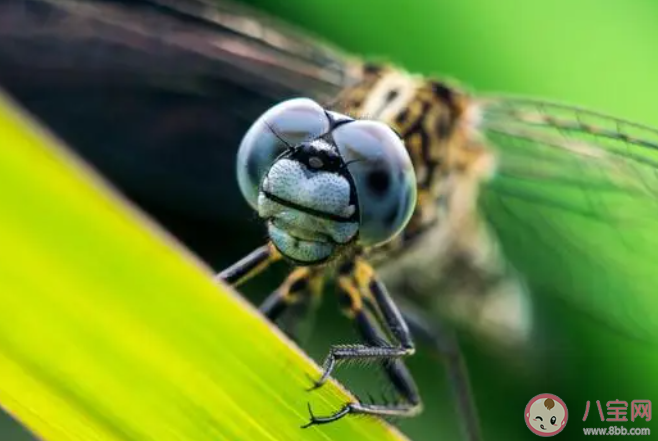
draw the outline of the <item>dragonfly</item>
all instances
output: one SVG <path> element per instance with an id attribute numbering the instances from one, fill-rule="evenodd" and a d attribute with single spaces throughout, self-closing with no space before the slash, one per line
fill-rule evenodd
<path id="1" fill-rule="evenodd" d="M 312 379 L 317 388 L 330 376 L 339 357 L 356 355 L 379 359 L 402 399 L 394 403 L 350 403 L 333 415 L 311 416 L 310 423 L 330 422 L 352 413 L 414 416 L 421 408 L 420 394 L 401 359 L 414 353 L 414 340 L 428 341 L 444 357 L 467 440 L 482 439 L 465 366 L 449 322 L 470 327 L 473 331 L 500 340 L 526 343 L 533 338 L 528 301 L 535 287 L 527 282 L 544 277 L 538 270 L 546 253 L 551 261 L 579 262 L 600 270 L 601 284 L 573 280 L 574 302 L 624 332 L 656 335 L 657 319 L 640 297 L 628 297 L 624 303 L 603 307 L 623 286 L 606 287 L 605 274 L 612 268 L 630 272 L 605 245 L 613 241 L 634 254 L 639 240 L 651 247 L 657 211 L 655 187 L 657 131 L 652 128 L 577 107 L 521 97 L 473 95 L 454 83 L 412 74 L 394 66 L 369 62 L 324 45 L 254 10 L 227 1 L 159 0 L 114 3 L 89 0 L 23 0 L 0 4 L 0 84 L 135 199 L 212 220 L 229 217 L 239 222 L 250 217 L 240 195 L 257 206 L 263 179 L 284 156 L 310 149 L 309 142 L 325 138 L 325 156 L 294 159 L 305 173 L 319 173 L 334 159 L 348 184 L 353 212 L 340 220 L 337 213 L 311 226 L 356 223 L 357 230 L 321 263 L 308 262 L 308 256 L 292 255 L 272 236 L 287 234 L 270 230 L 271 241 L 218 276 L 237 286 L 274 261 L 289 260 L 294 267 L 288 277 L 260 308 L 273 320 L 284 313 L 285 307 L 318 294 L 328 280 L 336 281 L 347 312 L 363 335 L 363 346 L 334 350 L 326 360 L 322 377 Z M 376 124 L 375 134 L 386 141 L 379 146 L 391 153 L 386 171 L 399 166 L 404 179 L 376 172 L 369 190 L 366 175 L 375 144 L 365 146 L 365 155 L 351 163 L 334 135 L 369 121 Z M 385 219 L 378 210 L 363 218 L 368 207 L 383 207 L 372 193 L 381 186 L 415 193 L 413 207 L 402 208 L 389 230 L 376 223 Z M 257 162 L 256 173 L 234 168 L 239 147 Z M 309 219 L 321 219 L 329 214 L 296 202 L 292 209 Z M 311 101 L 295 102 L 324 130 L 314 131 L 306 117 L 294 117 L 294 97 L 308 97 Z M 245 136 L 249 132 L 265 144 L 257 153 Z M 588 234 L 590 230 L 607 233 L 604 245 Z M 558 265 L 564 272 L 553 276 L 571 278 L 569 264 Z M 289 134 L 284 127 L 292 122 L 302 124 Z M 526 260 L 536 247 L 542 256 Z M 547 235 L 559 239 L 559 243 L 545 243 Z M 40 56 L 23 57 L 27 49 Z M 219 205 L 217 194 L 229 196 Z M 317 239 L 317 231 L 301 231 Z M 406 187 L 411 175 L 416 185 Z M 346 139 L 364 134 L 358 130 Z"/>

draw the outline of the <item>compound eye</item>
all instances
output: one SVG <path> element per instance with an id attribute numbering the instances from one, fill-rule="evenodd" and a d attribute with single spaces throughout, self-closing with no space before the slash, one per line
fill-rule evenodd
<path id="1" fill-rule="evenodd" d="M 391 128 L 381 122 L 358 120 L 340 126 L 331 133 L 354 181 L 360 213 L 360 240 L 366 245 L 370 246 L 383 243 L 395 237 L 407 224 L 414 210 L 416 201 L 416 178 L 410 157 L 403 143 Z"/>
<path id="2" fill-rule="evenodd" d="M 237 157 L 237 174 L 240 190 L 249 204 L 256 210 L 259 187 L 263 178 L 277 157 L 289 148 L 318 137 L 328 131 L 330 123 L 322 107 L 310 99 L 298 98 L 283 102 L 269 109 L 253 124 L 241 142 Z"/>

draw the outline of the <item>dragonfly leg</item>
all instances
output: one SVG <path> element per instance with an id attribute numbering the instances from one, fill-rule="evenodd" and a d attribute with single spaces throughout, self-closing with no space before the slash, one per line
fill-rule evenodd
<path id="1" fill-rule="evenodd" d="M 258 248 L 245 257 L 221 272 L 214 279 L 221 280 L 233 286 L 237 286 L 243 283 L 250 278 L 258 274 L 267 268 L 273 263 L 281 259 L 281 255 L 272 244 L 267 244 Z"/>
<path id="2" fill-rule="evenodd" d="M 402 310 L 403 316 L 412 333 L 417 340 L 434 347 L 445 363 L 457 408 L 458 413 L 462 422 L 462 430 L 467 441 L 482 441 L 476 406 L 471 391 L 467 371 L 455 335 L 443 327 L 437 319 L 428 317 L 417 308 L 404 304 Z"/>
<path id="3" fill-rule="evenodd" d="M 302 315 L 307 315 L 317 304 L 321 293 L 323 281 L 321 272 L 307 268 L 298 268 L 289 274 L 285 281 L 271 294 L 265 300 L 260 306 L 260 311 L 269 318 L 274 321 L 292 306 L 298 306 L 298 310 L 292 309 L 290 315 L 294 325 Z M 258 248 L 242 259 L 216 276 L 215 280 L 221 280 L 234 286 L 240 285 L 263 271 L 273 263 L 281 259 L 281 255 L 271 243 Z M 290 334 L 289 329 L 283 329 L 295 340 L 295 336 Z"/>
<path id="4" fill-rule="evenodd" d="M 359 261 L 340 269 L 339 288 L 347 301 L 348 314 L 355 322 L 365 344 L 344 346 L 333 346 L 325 361 L 323 375 L 315 384 L 314 389 L 324 384 L 337 364 L 342 361 L 353 359 L 365 359 L 380 360 L 389 379 L 401 398 L 401 402 L 389 404 L 376 404 L 357 402 L 349 403 L 334 414 L 324 417 L 316 417 L 309 406 L 311 420 L 304 427 L 333 422 L 349 414 L 366 414 L 382 416 L 413 416 L 421 412 L 422 406 L 418 391 L 412 377 L 403 362 L 399 358 L 414 353 L 414 348 L 410 333 L 399 311 L 381 283 L 376 277 L 370 266 Z M 399 344 L 394 346 L 388 340 L 378 324 L 384 324 Z M 373 314 L 365 306 L 368 301 L 373 301 L 381 315 Z"/>
<path id="5" fill-rule="evenodd" d="M 321 272 L 316 275 L 310 273 L 307 277 L 308 281 L 304 290 L 297 295 L 298 299 L 278 321 L 280 328 L 294 341 L 300 346 L 304 347 L 310 338 L 313 329 L 316 316 L 323 292 L 324 280 Z"/>
<path id="6" fill-rule="evenodd" d="M 344 361 L 357 359 L 372 360 L 388 360 L 412 355 L 415 351 L 410 332 L 399 310 L 391 298 L 383 284 L 377 278 L 372 267 L 359 259 L 342 266 L 339 270 L 338 286 L 349 306 L 348 315 L 354 318 L 359 317 L 359 313 L 364 310 L 365 303 L 374 305 L 380 313 L 382 323 L 390 332 L 399 344 L 392 344 L 385 341 L 375 345 L 341 345 L 333 346 L 323 364 L 323 373 L 320 379 L 316 381 L 313 389 L 319 388 L 326 382 L 337 365 Z"/>
<path id="7" fill-rule="evenodd" d="M 298 304 L 303 301 L 307 300 L 305 295 L 319 295 L 322 289 L 321 276 L 308 267 L 299 267 L 292 271 L 283 283 L 263 301 L 259 308 L 260 311 L 272 321 L 277 320 L 288 307 Z"/>

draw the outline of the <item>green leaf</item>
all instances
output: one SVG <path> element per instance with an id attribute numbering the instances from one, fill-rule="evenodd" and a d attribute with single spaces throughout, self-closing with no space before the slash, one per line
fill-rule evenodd
<path id="1" fill-rule="evenodd" d="M 319 415 L 336 410 L 351 397 L 334 382 L 314 393 L 305 392 L 311 383 L 306 374 L 318 376 L 318 368 L 247 303 L 228 288 L 214 284 L 208 269 L 113 193 L 91 172 L 0 98 L 0 379 L 0 404 L 41 438 L 53 441 L 166 440 L 404 440 L 395 430 L 376 419 L 349 417 L 338 423 L 303 430 L 299 427 L 308 420 L 306 405 L 309 400 Z"/>

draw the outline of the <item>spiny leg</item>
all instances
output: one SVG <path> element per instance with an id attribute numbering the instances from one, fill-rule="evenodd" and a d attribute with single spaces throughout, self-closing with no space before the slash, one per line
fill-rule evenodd
<path id="1" fill-rule="evenodd" d="M 363 297 L 374 304 L 380 312 L 383 323 L 398 344 L 374 345 L 345 345 L 333 346 L 323 365 L 323 373 L 320 379 L 316 381 L 313 389 L 319 388 L 326 382 L 337 365 L 346 360 L 362 359 L 385 360 L 398 358 L 414 354 L 415 350 L 409 330 L 400 312 L 382 283 L 377 279 L 373 269 L 365 262 L 359 258 L 344 265 L 339 270 L 338 285 L 340 290 L 352 300 L 356 311 L 363 309 Z"/>
<path id="2" fill-rule="evenodd" d="M 365 414 L 386 417 L 409 417 L 417 415 L 422 409 L 422 405 L 419 393 L 413 378 L 402 360 L 395 359 L 393 360 L 385 360 L 382 365 L 388 378 L 403 401 L 392 404 L 377 404 L 357 402 L 347 404 L 333 414 L 323 417 L 315 416 L 309 404 L 310 421 L 301 427 L 305 428 L 315 425 L 330 423 L 338 420 L 349 414 Z M 363 309 L 355 314 L 355 322 L 360 333 L 366 342 L 371 345 L 376 345 L 386 341 L 384 335 L 379 329 L 376 322 L 368 312 Z"/>
<path id="3" fill-rule="evenodd" d="M 439 321 L 434 318 L 430 319 L 421 311 L 414 307 L 405 304 L 401 305 L 404 318 L 415 338 L 435 348 L 439 355 L 445 363 L 450 383 L 462 424 L 462 430 L 467 441 L 482 441 L 476 406 L 471 391 L 467 372 L 455 335 L 442 327 Z"/>
<path id="4" fill-rule="evenodd" d="M 384 416 L 413 416 L 419 413 L 422 408 L 420 397 L 412 377 L 400 357 L 413 353 L 413 345 L 410 335 L 399 311 L 388 295 L 382 284 L 377 280 L 373 271 L 365 262 L 356 261 L 354 265 L 348 265 L 341 268 L 339 276 L 339 287 L 348 302 L 348 314 L 355 322 L 365 344 L 348 346 L 334 346 L 324 364 L 324 372 L 321 379 L 316 384 L 315 389 L 326 381 L 338 362 L 350 359 L 380 359 L 387 376 L 404 402 L 392 404 L 368 404 L 360 402 L 349 403 L 334 414 L 324 417 L 318 417 L 313 414 L 309 404 L 310 422 L 303 426 L 305 428 L 313 425 L 333 422 L 351 413 Z M 392 345 L 380 329 L 376 319 L 364 306 L 363 288 L 368 290 L 368 299 L 373 301 L 381 315 L 382 321 L 387 327 L 393 337 L 399 341 L 399 346 Z"/>
<path id="5" fill-rule="evenodd" d="M 258 274 L 267 268 L 273 263 L 281 259 L 281 255 L 271 243 L 269 243 L 258 248 L 245 257 L 221 272 L 214 279 L 221 280 L 233 286 L 237 286 L 243 283 L 250 278 Z"/>

